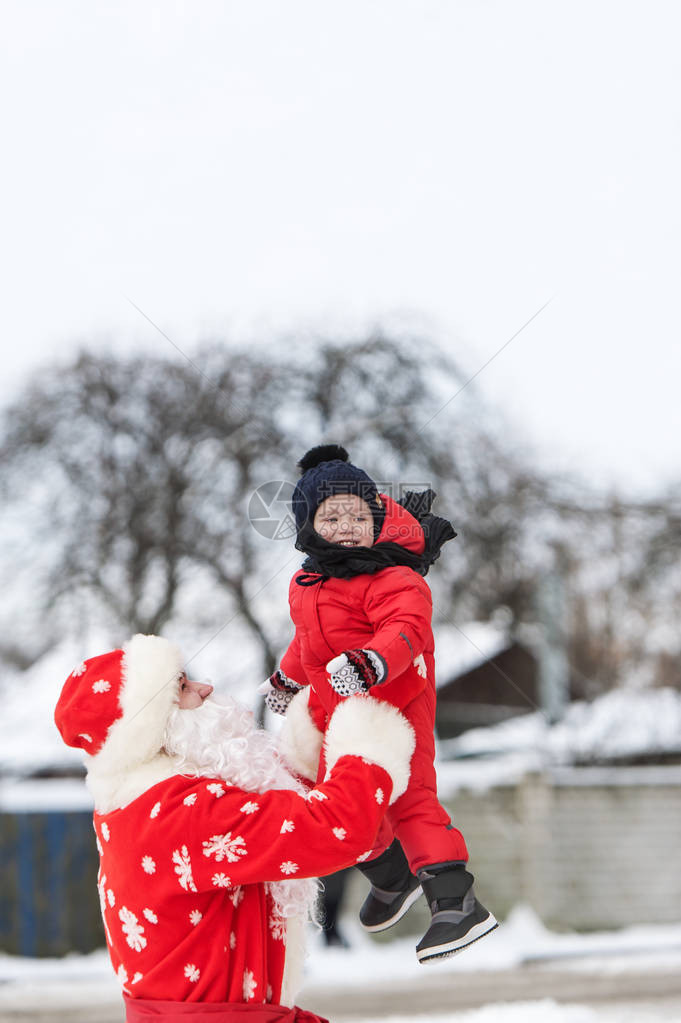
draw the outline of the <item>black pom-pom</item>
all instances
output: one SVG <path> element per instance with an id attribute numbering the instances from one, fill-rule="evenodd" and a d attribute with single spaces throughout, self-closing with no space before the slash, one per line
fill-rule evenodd
<path id="1" fill-rule="evenodd" d="M 330 444 L 316 446 L 305 453 L 298 463 L 301 474 L 323 462 L 337 460 L 346 462 L 350 460 L 348 453 L 341 445 Z"/>

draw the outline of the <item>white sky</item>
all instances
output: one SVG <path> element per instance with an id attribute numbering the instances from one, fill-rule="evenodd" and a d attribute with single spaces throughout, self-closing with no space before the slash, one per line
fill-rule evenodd
<path id="1" fill-rule="evenodd" d="M 681 5 L 670 0 L 343 0 L 287 0 L 171 2 L 167 0 L 1 0 L 0 83 L 3 158 L 0 190 L 3 374 L 2 394 L 10 393 L 29 372 L 85 341 L 166 350 L 170 346 L 128 302 L 126 295 L 187 352 L 200 337 L 223 330 L 236 338 L 299 325 L 328 330 L 408 323 L 427 330 L 474 374 L 550 298 L 552 303 L 476 378 L 481 390 L 537 449 L 546 465 L 584 470 L 590 479 L 645 491 L 676 478 L 680 412 L 681 144 Z"/>

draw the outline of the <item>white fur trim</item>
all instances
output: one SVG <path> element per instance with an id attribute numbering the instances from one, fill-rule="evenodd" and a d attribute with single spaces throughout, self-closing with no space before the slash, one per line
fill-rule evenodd
<path id="1" fill-rule="evenodd" d="M 306 936 L 305 920 L 301 917 L 291 917 L 286 920 L 286 944 L 285 959 L 280 1000 L 280 1004 L 284 1006 L 291 1006 L 295 1004 L 297 996 L 302 986 L 304 961 L 306 956 Z"/>
<path id="2" fill-rule="evenodd" d="M 390 775 L 393 783 L 391 804 L 406 790 L 410 775 L 410 762 L 415 746 L 415 737 L 413 728 L 399 710 L 390 704 L 367 696 L 355 696 L 344 700 L 334 711 L 326 732 L 325 745 L 325 755 L 328 773 L 342 755 L 356 755 L 382 766 Z"/>
<path id="3" fill-rule="evenodd" d="M 125 646 L 122 667 L 123 680 L 119 700 L 123 715 L 110 728 L 105 742 L 99 753 L 87 760 L 93 795 L 96 787 L 104 804 L 109 805 L 113 798 L 116 806 L 123 805 L 115 794 L 135 790 L 134 769 L 155 763 L 151 775 L 165 762 L 158 760 L 169 715 L 178 698 L 178 678 L 183 669 L 182 655 L 175 645 L 160 637 L 137 634 Z M 97 809 L 103 809 L 99 805 L 95 794 Z"/>
<path id="4" fill-rule="evenodd" d="M 86 758 L 87 774 L 86 783 L 93 796 L 95 808 L 99 813 L 107 813 L 128 805 L 154 785 L 179 773 L 174 761 L 166 753 L 159 753 L 156 757 L 145 763 L 129 769 L 112 770 L 108 765 L 101 764 L 99 756 Z"/>
<path id="5" fill-rule="evenodd" d="M 280 750 L 289 768 L 299 775 L 313 781 L 317 778 L 319 758 L 321 751 L 323 735 L 315 726 L 308 711 L 308 705 L 310 689 L 307 685 L 304 690 L 294 696 L 288 707 L 280 734 Z"/>

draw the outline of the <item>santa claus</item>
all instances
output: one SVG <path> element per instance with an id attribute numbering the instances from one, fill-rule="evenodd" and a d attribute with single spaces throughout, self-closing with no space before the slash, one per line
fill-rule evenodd
<path id="1" fill-rule="evenodd" d="M 313 1023 L 321 1018 L 293 1005 L 302 974 L 304 924 L 314 907 L 317 877 L 362 861 L 371 851 L 384 811 L 407 787 L 414 740 L 412 728 L 395 708 L 366 696 L 350 698 L 335 710 L 325 738 L 325 779 L 311 788 L 289 771 L 315 778 L 320 738 L 300 703 L 297 719 L 282 740 L 289 767 L 272 737 L 254 726 L 252 715 L 234 701 L 214 702 L 210 684 L 188 681 L 179 649 L 161 637 L 137 635 L 123 648 L 84 661 L 67 677 L 54 716 L 64 742 L 86 752 L 87 782 L 95 801 L 94 827 L 100 859 L 98 885 L 105 935 L 113 967 L 122 985 L 128 1023 L 152 1018 L 197 1023 L 208 1015 L 216 1023 Z"/>

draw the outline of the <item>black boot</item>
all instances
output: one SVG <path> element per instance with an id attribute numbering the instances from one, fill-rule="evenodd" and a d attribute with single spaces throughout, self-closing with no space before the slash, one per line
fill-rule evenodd
<path id="1" fill-rule="evenodd" d="M 432 913 L 432 922 L 427 932 L 416 948 L 417 958 L 422 962 L 448 957 L 460 951 L 498 926 L 496 919 L 475 897 L 473 887 L 474 876 L 466 870 L 466 863 L 453 861 L 427 867 L 418 871 L 418 877 Z"/>
<path id="2" fill-rule="evenodd" d="M 400 843 L 395 839 L 388 848 L 378 857 L 368 862 L 357 865 L 359 869 L 370 882 L 372 887 L 360 910 L 359 919 L 364 929 L 373 932 L 386 930 L 400 920 L 421 894 L 422 888 L 419 879 L 412 874 Z"/>

